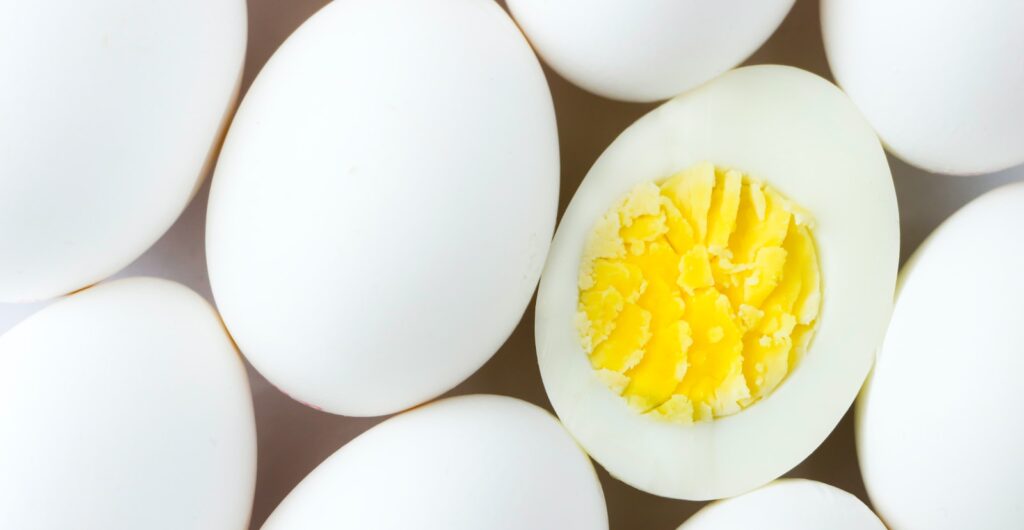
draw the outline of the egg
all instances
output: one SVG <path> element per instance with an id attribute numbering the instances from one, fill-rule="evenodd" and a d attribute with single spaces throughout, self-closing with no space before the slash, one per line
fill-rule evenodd
<path id="1" fill-rule="evenodd" d="M 412 528 L 445 530 L 510 529 L 607 529 L 608 523 L 601 486 L 588 458 L 550 414 L 535 406 L 513 398 L 484 395 L 472 395 L 442 400 L 391 418 L 352 440 L 318 466 L 284 499 L 264 525 L 262 530 L 361 528 L 383 530 Z"/>
<path id="2" fill-rule="evenodd" d="M 198 295 L 177 283 L 149 278 L 134 278 L 103 284 L 58 301 L 25 320 L 0 337 L 0 493 L 0 527 L 37 530 L 90 529 L 116 530 L 205 528 L 227 530 L 248 528 L 256 476 L 256 436 L 252 401 L 244 366 L 212 307 Z"/>
<path id="3" fill-rule="evenodd" d="M 1024 63 L 1024 3 L 1011 0 L 980 2 L 944 0 L 922 3 L 905 0 L 823 0 L 821 10 L 824 41 L 830 67 L 836 79 L 870 121 L 889 150 L 906 162 L 933 172 L 966 175 L 996 171 L 1024 163 Z"/>
<path id="4" fill-rule="evenodd" d="M 535 288 L 554 227 L 559 183 L 559 152 L 552 100 L 539 63 L 515 25 L 498 5 L 488 0 L 450 0 L 428 3 L 412 0 L 335 0 L 308 20 L 275 53 L 248 92 L 230 129 L 213 181 L 208 212 L 206 249 L 213 293 L 227 326 L 248 359 L 269 381 L 296 399 L 330 412 L 358 416 L 387 414 L 413 406 L 447 391 L 479 368 L 502 344 L 520 320 Z"/>
<path id="5" fill-rule="evenodd" d="M 778 481 L 754 491 L 737 497 L 713 503 L 704 507 L 682 525 L 678 530 L 732 530 L 742 528 L 757 528 L 761 530 L 885 530 L 885 526 L 872 511 L 853 495 L 832 486 L 811 480 L 788 479 Z"/>
<path id="6" fill-rule="evenodd" d="M 1003 529 L 1024 527 L 1024 517 L 1019 498 L 1024 486 L 1024 431 L 1012 412 L 1024 407 L 1024 398 L 1018 390 L 1014 377 L 1024 370 L 1024 332 L 1021 328 L 1024 293 L 1024 244 L 1012 231 L 1024 223 L 1024 184 L 1016 183 L 993 190 L 963 207 L 934 231 L 902 269 L 892 321 L 874 369 L 858 401 L 855 424 L 859 462 L 868 493 L 880 516 L 895 530 Z"/>
<path id="7" fill-rule="evenodd" d="M 24 302 L 40 300 L 75 291 L 106 278 L 137 258 L 171 226 L 193 195 L 212 160 L 238 92 L 246 46 L 246 6 L 244 0 L 166 0 L 142 2 L 131 0 L 57 0 L 42 2 L 7 2 L 0 23 L 0 140 L 4 152 L 0 162 L 0 302 Z"/>
<path id="8" fill-rule="evenodd" d="M 604 97 L 625 101 L 646 102 L 666 99 L 703 83 L 737 65 L 754 52 L 776 29 L 794 4 L 794 0 L 762 0 L 755 2 L 732 0 L 705 2 L 694 0 L 649 0 L 642 2 L 624 2 L 616 0 L 507 0 L 509 9 L 537 51 L 549 66 L 575 85 Z"/>
<path id="9" fill-rule="evenodd" d="M 898 214 L 892 179 L 879 140 L 849 100 L 833 84 L 805 71 L 783 66 L 755 66 L 734 70 L 653 110 L 625 130 L 596 161 L 572 199 L 556 233 L 542 278 L 536 306 L 536 347 L 544 386 L 558 416 L 591 456 L 617 478 L 641 490 L 666 497 L 703 500 L 738 495 L 777 478 L 811 453 L 828 435 L 852 403 L 872 363 L 891 311 L 899 248 Z"/>

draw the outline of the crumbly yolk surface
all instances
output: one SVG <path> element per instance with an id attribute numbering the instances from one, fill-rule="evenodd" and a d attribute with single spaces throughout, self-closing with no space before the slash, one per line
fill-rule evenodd
<path id="1" fill-rule="evenodd" d="M 598 220 L 586 244 L 580 272 L 577 323 L 582 345 L 598 375 L 637 410 L 671 422 L 690 423 L 733 414 L 770 394 L 782 382 L 806 350 L 816 323 L 821 302 L 820 273 L 809 215 L 773 189 L 739 172 L 702 162 L 663 181 L 639 184 Z"/>

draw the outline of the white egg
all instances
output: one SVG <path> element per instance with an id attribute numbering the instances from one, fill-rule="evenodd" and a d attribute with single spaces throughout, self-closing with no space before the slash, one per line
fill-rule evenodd
<path id="1" fill-rule="evenodd" d="M 779 480 L 747 494 L 707 505 L 680 526 L 678 530 L 735 530 L 743 528 L 755 528 L 762 530 L 885 530 L 885 527 L 875 514 L 856 497 L 842 490 L 816 481 L 797 479 Z"/>
<path id="2" fill-rule="evenodd" d="M 899 248 L 898 217 L 894 189 L 886 159 L 877 138 L 849 100 L 835 86 L 810 73 L 784 66 L 754 66 L 731 71 L 695 90 L 667 102 L 626 129 L 597 160 L 573 197 L 555 236 L 539 290 L 536 313 L 536 347 L 545 389 L 562 422 L 590 454 L 614 476 L 641 490 L 663 496 L 688 499 L 714 499 L 743 493 L 777 478 L 810 454 L 828 435 L 852 403 L 872 363 L 891 311 Z M 580 293 L 576 287 L 587 239 L 599 218 L 637 184 L 660 180 L 703 160 L 748 172 L 804 208 L 813 219 L 821 281 L 820 313 L 811 347 L 773 394 L 734 414 L 690 425 L 675 424 L 640 413 L 609 388 L 605 377 L 592 367 L 575 326 Z"/>
<path id="3" fill-rule="evenodd" d="M 5 2 L 0 27 L 0 168 L 0 302 L 23 302 L 48 298 L 74 291 L 106 278 L 137 258 L 165 232 L 185 208 L 212 160 L 237 95 L 246 47 L 246 6 L 244 0 L 164 0 L 141 2 L 130 0 L 57 0 L 42 2 Z"/>
<path id="4" fill-rule="evenodd" d="M 742 62 L 769 38 L 792 7 L 794 0 L 721 0 L 710 2 L 695 0 L 647 0 L 640 2 L 624 2 L 620 0 L 508 0 L 509 9 L 545 62 L 569 81 L 593 93 L 613 99 L 642 102 L 666 99 L 705 82 Z"/>
<path id="5" fill-rule="evenodd" d="M 416 528 L 441 530 L 560 529 L 601 530 L 609 526 L 601 486 L 588 458 L 550 414 L 535 406 L 513 398 L 483 395 L 448 398 L 394 417 L 364 433 L 325 460 L 289 494 L 264 525 L 263 530 L 361 528 L 381 530 Z"/>
<path id="6" fill-rule="evenodd" d="M 198 528 L 226 530 L 247 528 L 256 479 L 256 437 L 252 401 L 244 366 L 212 307 L 198 295 L 177 283 L 149 278 L 133 278 L 100 285 L 58 301 L 22 322 L 0 337 L 0 498 L 0 527 L 12 529 L 53 530 L 77 529 L 118 530 Z"/>
<path id="7" fill-rule="evenodd" d="M 831 69 L 836 79 L 870 121 L 889 150 L 910 164 L 935 172 L 965 175 L 998 171 L 1024 162 L 1024 3 L 1016 0 L 992 0 L 984 2 L 941 0 L 924 3 L 911 0 L 823 0 L 821 9 L 824 41 Z"/>
<path id="8" fill-rule="evenodd" d="M 1016 377 L 1024 371 L 1024 306 L 1020 303 L 1024 298 L 1024 243 L 1016 232 L 1024 223 L 1024 184 L 1016 183 L 994 190 L 968 204 L 937 228 L 902 269 L 892 321 L 873 371 L 858 402 L 856 420 L 858 456 L 865 484 L 877 512 L 895 530 L 1007 529 L 1024 527 L 1024 514 L 1019 499 L 1024 487 L 1024 429 L 1014 415 L 1024 404 Z"/>
<path id="9" fill-rule="evenodd" d="M 208 209 L 207 252 L 213 293 L 229 329 L 247 358 L 272 383 L 299 400 L 331 412 L 352 415 L 377 415 L 398 411 L 437 396 L 469 376 L 498 349 L 517 324 L 536 286 L 555 221 L 559 180 L 558 142 L 551 96 L 536 58 L 510 18 L 491 0 L 449 0 L 427 3 L 411 0 L 337 0 L 313 16 L 288 39 L 267 64 L 240 107 L 218 163 Z"/>

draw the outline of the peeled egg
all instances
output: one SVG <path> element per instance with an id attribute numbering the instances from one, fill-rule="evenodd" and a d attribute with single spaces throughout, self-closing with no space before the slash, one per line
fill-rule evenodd
<path id="1" fill-rule="evenodd" d="M 333 413 L 364 416 L 390 413 L 419 404 L 452 388 L 488 360 L 518 324 L 536 286 L 555 221 L 559 180 L 559 154 L 552 100 L 541 69 L 524 38 L 501 8 L 491 0 L 454 0 L 426 3 L 415 0 L 338 0 L 323 8 L 294 33 L 268 62 L 240 107 L 218 163 L 208 208 L 207 253 L 213 293 L 224 320 L 243 353 L 268 380 L 296 399 Z"/>
<path id="2" fill-rule="evenodd" d="M 741 496 L 713 503 L 704 507 L 682 525 L 678 530 L 733 530 L 743 528 L 756 528 L 760 530 L 886 530 L 884 526 L 875 514 L 856 497 L 840 489 L 816 481 L 797 479 L 788 479 L 778 481 Z"/>
<path id="3" fill-rule="evenodd" d="M 42 2 L 6 2 L 0 24 L 0 146 L 0 302 L 24 302 L 45 299 L 80 289 L 112 275 L 140 255 L 170 227 L 195 192 L 211 161 L 235 101 L 241 77 L 246 45 L 246 6 L 244 0 L 191 0 L 139 2 L 132 0 L 54 0 Z"/>
<path id="4" fill-rule="evenodd" d="M 508 8 L 545 62 L 569 81 L 593 93 L 613 99 L 642 102 L 666 99 L 705 82 L 742 62 L 769 38 L 794 4 L 794 0 L 762 0 L 755 2 L 739 0 L 721 0 L 710 2 L 695 0 L 647 0 L 640 2 L 624 2 L 620 0 L 508 0 Z"/>
<path id="5" fill-rule="evenodd" d="M 97 286 L 58 301 L 25 320 L 0 337 L 0 526 L 6 529 L 93 529 L 116 530 L 205 528 L 242 530 L 248 526 L 256 478 L 256 436 L 252 401 L 244 366 L 213 308 L 197 294 L 174 282 L 134 277 Z"/>
<path id="6" fill-rule="evenodd" d="M 1024 527 L 1024 512 L 1020 504 L 1020 492 L 1024 490 L 1024 429 L 1014 415 L 1024 404 L 1015 376 L 1024 372 L 1024 305 L 1024 277 L 1024 243 L 1015 232 L 1024 222 L 1024 183 L 1015 183 L 989 192 L 965 206 L 934 231 L 902 269 L 892 321 L 872 373 L 857 404 L 856 428 L 859 462 L 868 493 L 880 516 L 895 530 L 1007 529 Z"/>
<path id="7" fill-rule="evenodd" d="M 870 121 L 889 150 L 907 162 L 930 171 L 964 175 L 998 171 L 1024 162 L 1024 3 L 1014 0 L 967 2 L 960 0 L 940 0 L 924 3 L 907 0 L 823 0 L 821 10 L 824 41 L 830 67 L 836 79 Z"/>
<path id="8" fill-rule="evenodd" d="M 322 463 L 289 494 L 265 523 L 262 530 L 364 528 L 382 530 L 415 528 L 445 530 L 510 529 L 607 529 L 608 523 L 601 486 L 588 458 L 550 414 L 535 406 L 513 398 L 483 395 L 473 395 L 442 400 L 391 418 L 348 443 Z"/>
<path id="9" fill-rule="evenodd" d="M 644 491 L 667 497 L 704 500 L 736 495 L 770 482 L 800 462 L 825 439 L 852 403 L 870 367 L 891 311 L 899 248 L 898 216 L 892 179 L 878 139 L 848 99 L 835 86 L 810 73 L 784 66 L 756 66 L 737 69 L 662 105 L 626 129 L 595 162 L 570 203 L 555 236 L 539 290 L 536 313 L 536 343 L 543 382 L 555 411 L 578 441 L 612 475 Z"/>

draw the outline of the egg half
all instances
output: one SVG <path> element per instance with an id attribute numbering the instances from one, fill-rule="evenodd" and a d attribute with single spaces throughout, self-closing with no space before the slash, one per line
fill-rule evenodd
<path id="1" fill-rule="evenodd" d="M 571 82 L 595 94 L 614 99 L 643 102 L 667 99 L 704 82 L 739 64 L 769 38 L 794 4 L 794 0 L 721 0 L 710 2 L 695 0 L 647 0 L 640 2 L 626 2 L 618 0 L 507 0 L 509 10 L 546 63 Z"/>
<path id="2" fill-rule="evenodd" d="M 558 228 L 541 282 L 536 311 L 536 344 L 545 390 L 564 425 L 610 474 L 644 491 L 673 498 L 711 499 L 737 495 L 773 480 L 797 464 L 823 441 L 851 404 L 870 367 L 890 315 L 899 251 L 898 216 L 892 179 L 880 144 L 866 122 L 837 87 L 810 73 L 784 66 L 759 66 L 737 69 L 662 105 L 626 129 L 597 160 L 575 194 Z"/>
<path id="3" fill-rule="evenodd" d="M 930 171 L 964 175 L 998 171 L 1024 162 L 1024 3 L 1013 0 L 974 2 L 938 0 L 924 4 L 910 0 L 823 0 L 821 10 L 824 42 L 833 75 L 875 128 L 888 149 L 907 162 Z"/>
<path id="4" fill-rule="evenodd" d="M 538 61 L 513 21 L 491 0 L 447 0 L 426 3 L 415 0 L 339 0 L 329 4 L 303 24 L 271 58 L 247 94 L 230 129 L 214 176 L 209 202 L 206 246 L 212 291 L 229 330 L 248 359 L 272 383 L 296 399 L 330 412 L 361 416 L 391 413 L 418 404 L 449 390 L 476 370 L 499 348 L 518 323 L 535 289 L 554 227 L 559 183 L 558 141 L 551 96 Z"/>
<path id="5" fill-rule="evenodd" d="M 563 529 L 600 530 L 609 527 L 601 486 L 587 456 L 549 413 L 533 405 L 508 397 L 473 395 L 442 400 L 396 416 L 362 434 L 324 461 L 290 493 L 263 526 L 263 530 L 362 528 L 384 530 L 412 528 L 446 530 L 509 529 Z"/>
<path id="6" fill-rule="evenodd" d="M 855 427 L 860 467 L 867 490 L 880 516 L 895 530 L 1007 529 L 1024 527 L 1019 493 L 1024 490 L 1024 427 L 1015 415 L 1024 405 L 1015 376 L 1024 370 L 1024 306 L 1020 305 L 1024 297 L 1024 244 L 1016 230 L 1024 224 L 1024 183 L 1015 183 L 993 190 L 966 205 L 936 229 L 902 268 L 892 321 L 872 373 L 858 401 Z"/>
<path id="7" fill-rule="evenodd" d="M 213 308 L 200 296 L 177 283 L 149 278 L 134 278 L 102 284 L 58 301 L 26 319 L 0 337 L 0 526 L 7 529 L 177 530 L 187 528 L 242 530 L 248 527 L 256 477 L 256 436 L 252 400 L 244 365 Z"/>
<path id="8" fill-rule="evenodd" d="M 756 528 L 760 530 L 885 530 L 885 527 L 875 514 L 857 498 L 842 490 L 816 481 L 797 479 L 787 479 L 778 481 L 741 496 L 713 503 L 703 508 L 680 526 L 678 530 L 733 530 L 743 528 Z"/>
<path id="9" fill-rule="evenodd" d="M 245 0 L 190 0 L 139 2 L 132 0 L 55 0 L 43 2 L 5 2 L 0 20 L 0 222 L 0 302 L 25 302 L 45 299 L 75 291 L 106 278 L 136 259 L 172 225 L 197 189 L 211 164 L 234 105 L 241 79 L 246 46 L 247 18 Z"/>

